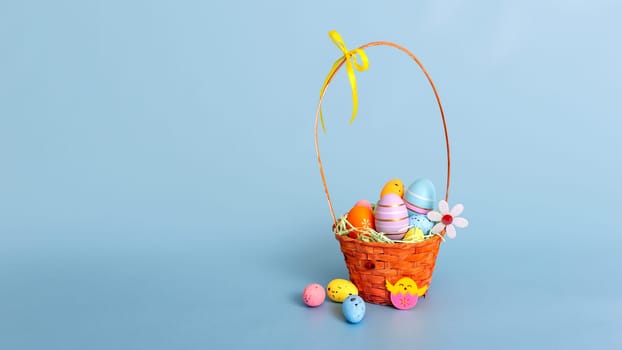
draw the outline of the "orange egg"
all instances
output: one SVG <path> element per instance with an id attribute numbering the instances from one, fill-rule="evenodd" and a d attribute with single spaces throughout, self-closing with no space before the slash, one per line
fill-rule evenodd
<path id="1" fill-rule="evenodd" d="M 385 195 L 391 193 L 395 194 L 402 198 L 404 197 L 404 187 L 403 182 L 399 179 L 393 179 L 386 183 L 381 192 L 380 197 L 381 198 Z"/>
<path id="2" fill-rule="evenodd" d="M 350 236 L 354 238 L 358 237 L 358 233 L 364 232 L 363 230 L 368 228 L 375 229 L 374 219 L 372 210 L 368 207 L 364 206 L 356 206 L 351 209 L 347 215 L 347 220 L 355 229 Z"/>

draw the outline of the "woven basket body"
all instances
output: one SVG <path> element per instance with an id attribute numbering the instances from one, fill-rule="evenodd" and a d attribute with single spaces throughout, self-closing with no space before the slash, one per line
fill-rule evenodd
<path id="1" fill-rule="evenodd" d="M 430 285 L 435 264 L 441 241 L 440 237 L 436 236 L 419 243 L 400 243 L 392 244 L 372 242 L 366 242 L 346 236 L 334 235 L 340 244 L 349 273 L 350 279 L 359 289 L 359 295 L 367 302 L 384 305 L 391 305 L 390 294 L 386 287 L 386 280 L 394 284 L 400 277 L 411 277 L 420 287 Z"/>

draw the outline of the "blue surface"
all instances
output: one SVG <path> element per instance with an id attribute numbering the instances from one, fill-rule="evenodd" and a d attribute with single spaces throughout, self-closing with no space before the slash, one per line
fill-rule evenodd
<path id="1" fill-rule="evenodd" d="M 579 1 L 462 2 L 458 1 L 392 2 L 310 2 L 110 1 L 17 1 L 0 3 L 0 349 L 213 349 L 227 344 L 231 348 L 325 348 L 341 344 L 356 348 L 415 346 L 420 349 L 493 348 L 621 349 L 622 314 L 619 203 L 622 187 L 619 97 L 622 92 L 620 2 Z M 368 304 L 365 319 L 358 325 L 346 324 L 338 304 L 327 302 L 314 310 L 302 305 L 301 292 L 308 283 L 348 277 L 338 245 L 330 233 L 331 223 L 318 172 L 313 145 L 313 117 L 321 83 L 338 52 L 325 33 L 336 28 L 350 47 L 379 39 L 401 43 L 419 55 L 439 87 L 446 108 L 453 158 L 451 203 L 463 202 L 471 226 L 442 247 L 429 296 L 408 312 Z M 399 176 L 407 184 L 418 177 L 429 177 L 441 191 L 445 183 L 442 132 L 432 95 L 422 75 L 406 57 L 389 48 L 369 48 L 370 71 L 358 74 L 360 112 L 354 125 L 347 124 L 351 106 L 349 86 L 343 71 L 330 88 L 325 107 L 328 134 L 320 139 L 331 193 L 340 214 L 361 198 L 374 200 L 386 180 Z"/>

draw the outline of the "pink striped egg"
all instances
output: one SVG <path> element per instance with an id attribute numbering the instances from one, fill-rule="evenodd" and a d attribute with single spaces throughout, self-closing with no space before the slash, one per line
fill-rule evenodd
<path id="1" fill-rule="evenodd" d="M 383 196 L 378 203 L 375 212 L 375 223 L 377 231 L 385 233 L 387 237 L 393 240 L 399 240 L 403 238 L 409 227 L 409 218 L 407 209 L 405 204 L 401 197 L 395 194 L 391 193 Z"/>

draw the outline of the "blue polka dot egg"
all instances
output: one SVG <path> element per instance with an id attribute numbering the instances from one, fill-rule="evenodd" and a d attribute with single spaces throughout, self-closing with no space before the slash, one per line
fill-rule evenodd
<path id="1" fill-rule="evenodd" d="M 428 219 L 426 215 L 422 214 L 415 213 L 411 213 L 409 217 L 409 223 L 411 227 L 422 229 L 420 230 L 423 231 L 424 235 L 428 235 L 430 231 L 434 225 L 434 223 Z"/>
<path id="2" fill-rule="evenodd" d="M 350 323 L 354 324 L 358 323 L 362 320 L 365 315 L 366 307 L 365 303 L 360 296 L 352 295 L 347 298 L 343 301 L 342 308 L 343 313 L 346 320 Z"/>

